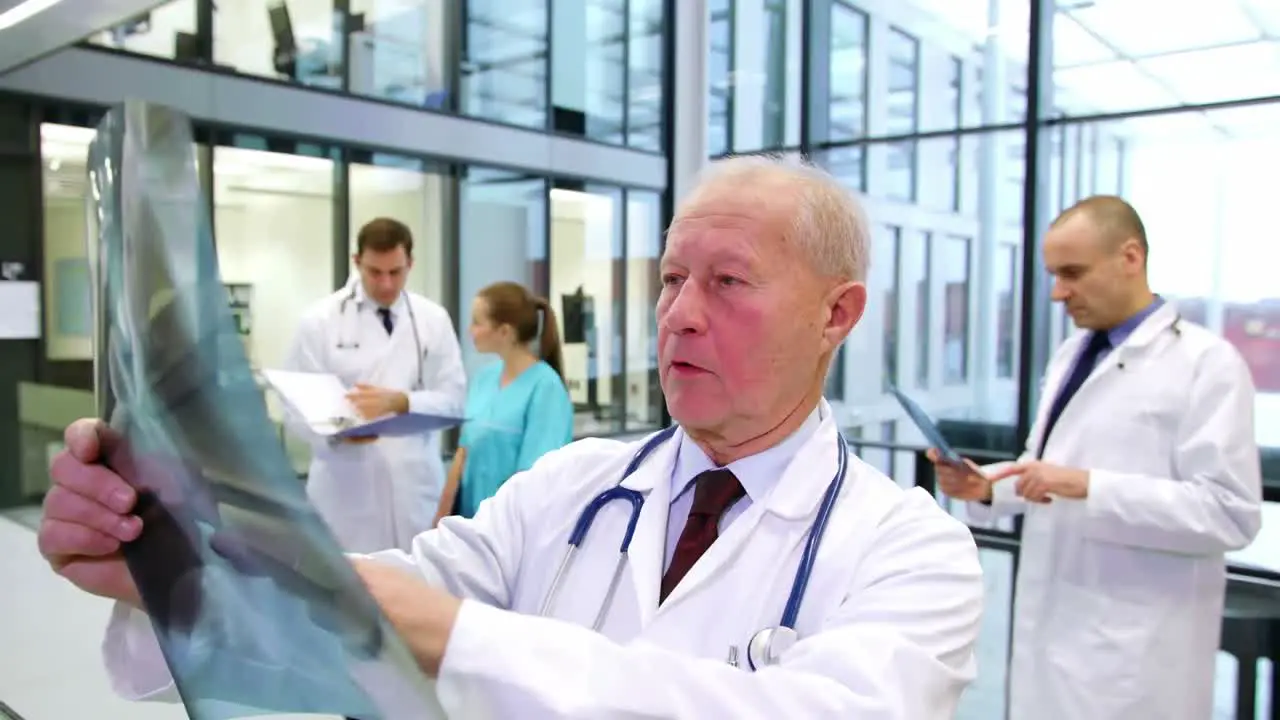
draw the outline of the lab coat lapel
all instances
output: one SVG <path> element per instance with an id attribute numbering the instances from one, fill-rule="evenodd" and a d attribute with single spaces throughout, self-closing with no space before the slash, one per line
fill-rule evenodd
<path id="1" fill-rule="evenodd" d="M 392 333 L 388 336 L 376 311 L 377 304 L 369 297 L 358 277 L 353 275 L 349 282 L 354 284 L 354 298 L 356 306 L 351 312 L 357 312 L 355 325 L 360 338 L 361 352 L 361 368 L 357 381 L 376 386 L 397 387 L 392 381 L 396 370 L 394 366 L 395 349 L 406 331 L 412 332 L 411 328 L 401 327 L 408 321 L 407 298 L 404 294 L 391 306 L 395 322 Z"/>
<path id="2" fill-rule="evenodd" d="M 794 524 L 797 530 L 808 527 L 807 521 L 813 515 L 838 467 L 838 434 L 830 407 L 823 401 L 822 415 L 824 419 L 814 436 L 799 449 L 779 479 L 765 497 L 754 503 L 725 530 L 672 591 L 658 612 L 678 605 L 683 598 L 697 591 L 700 586 L 714 579 L 721 570 L 747 549 L 747 545 L 766 514 L 776 515 Z"/>
<path id="3" fill-rule="evenodd" d="M 1151 343 L 1159 333 L 1171 323 L 1176 310 L 1167 302 L 1147 317 L 1129 336 L 1119 347 L 1113 349 L 1098 365 L 1077 391 L 1077 395 L 1084 393 L 1088 388 L 1107 373 L 1116 368 L 1122 359 L 1128 354 Z"/>
<path id="4" fill-rule="evenodd" d="M 765 500 L 770 512 L 790 521 L 804 521 L 813 518 L 825 492 L 835 477 L 839 464 L 839 444 L 844 440 L 839 432 L 831 407 L 823 399 L 821 410 L 822 422 L 813 436 L 799 450 L 789 464 L 783 476 Z"/>
<path id="5" fill-rule="evenodd" d="M 646 627 L 657 609 L 665 554 L 671 479 L 682 432 L 678 431 L 653 451 L 631 476 L 622 481 L 621 486 L 644 493 L 646 498 L 641 510 L 628 555 L 628 561 L 639 617 L 639 627 Z"/>

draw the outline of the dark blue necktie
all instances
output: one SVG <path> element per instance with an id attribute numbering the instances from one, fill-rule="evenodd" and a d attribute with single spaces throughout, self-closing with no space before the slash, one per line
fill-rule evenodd
<path id="1" fill-rule="evenodd" d="M 1045 428 L 1041 436 L 1038 457 L 1042 456 L 1049 437 L 1060 416 L 1069 402 L 1092 372 L 1101 353 L 1110 348 L 1111 344 L 1107 333 L 1094 331 L 1079 356 L 1071 374 L 1061 388 L 1046 420 Z"/>
<path id="2" fill-rule="evenodd" d="M 389 336 L 393 332 L 393 326 L 390 308 L 378 307 L 377 312 L 382 322 L 382 324 Z"/>

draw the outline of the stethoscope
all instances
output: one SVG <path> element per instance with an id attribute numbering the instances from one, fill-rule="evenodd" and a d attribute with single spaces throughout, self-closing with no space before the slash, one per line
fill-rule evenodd
<path id="1" fill-rule="evenodd" d="M 350 282 L 349 291 L 342 299 L 338 308 L 339 324 L 338 336 L 336 344 L 337 349 L 352 349 L 356 350 L 360 349 L 359 334 L 359 315 L 357 302 L 357 311 L 350 322 L 345 324 L 347 331 L 344 338 L 343 321 L 349 302 L 356 301 L 357 281 Z M 407 308 L 408 318 L 412 329 L 417 357 L 417 383 L 416 388 L 420 389 L 424 387 L 425 364 L 425 353 L 421 340 L 412 303 L 406 292 L 402 290 L 401 295 Z"/>
<path id="2" fill-rule="evenodd" d="M 827 526 L 847 472 L 848 450 L 843 436 L 838 433 L 838 464 L 836 472 L 829 484 L 808 536 L 779 625 L 762 629 L 753 635 L 747 646 L 747 658 L 750 669 L 754 670 L 778 663 L 785 652 L 795 645 L 799 637 L 795 628 L 801 603 L 811 576 L 819 545 Z M 599 511 L 611 502 L 622 499 L 631 506 L 629 519 L 623 536 L 615 569 L 592 627 L 596 632 L 600 629 L 618 588 L 645 497 L 640 491 L 624 487 L 622 483 L 635 472 L 649 454 L 674 435 L 677 426 L 673 425 L 657 433 L 644 443 L 626 467 L 618 484 L 594 497 L 585 507 L 576 522 L 568 542 L 569 546 L 553 578 L 539 614 L 548 615 L 566 572 Z M 729 662 L 736 666 L 736 648 L 731 648 Z"/>

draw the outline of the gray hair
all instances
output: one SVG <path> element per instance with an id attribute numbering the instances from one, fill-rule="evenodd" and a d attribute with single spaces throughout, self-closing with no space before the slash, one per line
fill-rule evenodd
<path id="1" fill-rule="evenodd" d="M 822 275 L 848 281 L 864 282 L 869 268 L 869 231 L 864 210 L 855 195 L 826 171 L 803 159 L 781 155 L 741 155 L 710 162 L 701 172 L 696 186 L 681 203 L 676 213 L 677 220 L 689 209 L 699 204 L 715 191 L 737 188 L 754 188 L 772 196 L 790 191 L 794 199 L 794 215 L 788 237 L 807 252 L 815 270 Z"/>

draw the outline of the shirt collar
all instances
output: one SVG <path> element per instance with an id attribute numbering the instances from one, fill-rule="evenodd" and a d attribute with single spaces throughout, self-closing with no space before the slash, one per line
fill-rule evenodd
<path id="1" fill-rule="evenodd" d="M 726 466 L 738 479 L 752 503 L 759 502 L 781 477 L 799 449 L 815 434 L 822 421 L 820 403 L 806 419 L 798 429 L 781 442 L 763 451 L 735 461 Z M 673 503 L 689 490 L 694 479 L 701 473 L 718 467 L 689 436 L 681 431 L 677 455 L 671 479 L 671 497 Z"/>
<path id="2" fill-rule="evenodd" d="M 354 297 L 357 305 L 362 311 L 366 308 L 376 312 L 377 304 L 371 301 L 367 294 L 363 285 L 358 276 L 352 279 L 355 288 Z M 402 309 L 404 301 L 405 294 L 403 291 L 390 307 L 393 317 Z"/>
<path id="3" fill-rule="evenodd" d="M 1111 348 L 1116 348 L 1123 344 L 1144 321 L 1164 304 L 1164 299 L 1157 295 L 1150 304 L 1123 322 L 1107 331 L 1107 335 Z"/>

